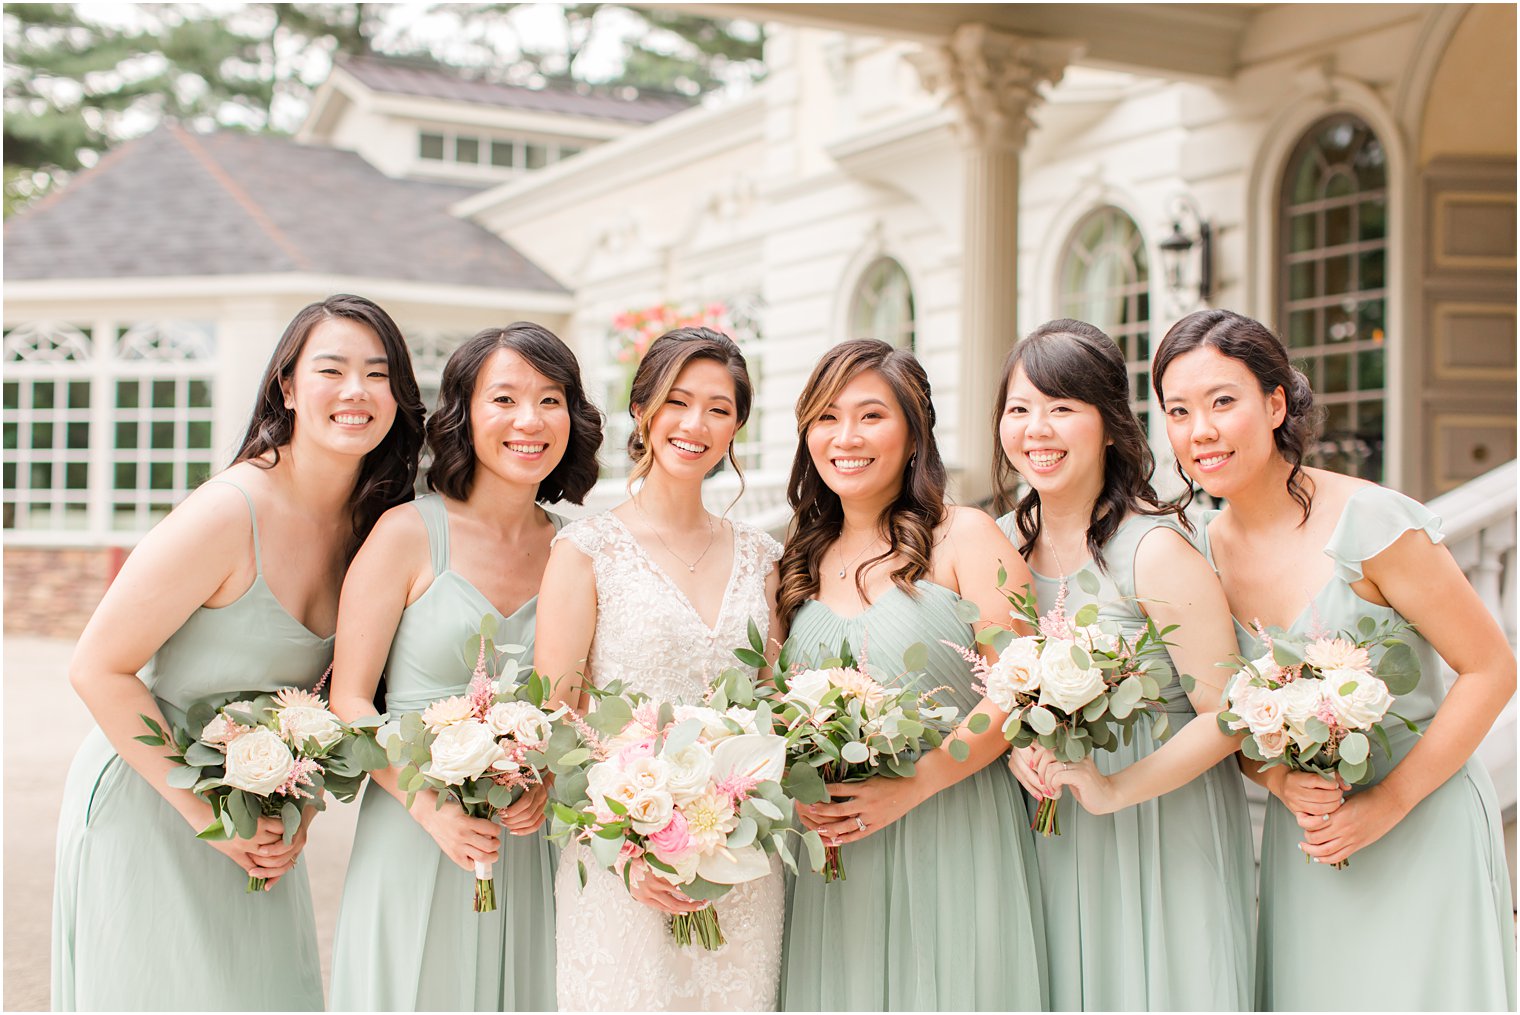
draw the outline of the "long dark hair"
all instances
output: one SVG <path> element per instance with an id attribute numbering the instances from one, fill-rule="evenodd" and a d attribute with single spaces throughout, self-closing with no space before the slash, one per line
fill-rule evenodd
<path id="1" fill-rule="evenodd" d="M 1102 488 L 1093 506 L 1085 543 L 1100 569 L 1107 570 L 1102 550 L 1128 514 L 1174 515 L 1180 523 L 1191 528 L 1179 507 L 1160 501 L 1153 487 L 1154 458 L 1142 427 L 1129 406 L 1129 381 L 1125 361 L 1116 343 L 1099 328 L 1080 320 L 1060 319 L 1043 324 L 1014 346 L 1005 360 L 994 411 L 993 427 L 997 430 L 1015 369 L 1019 369 L 1045 397 L 1083 402 L 1097 408 L 1109 444 L 1105 447 Z M 1043 527 L 1039 494 L 1032 487 L 1013 509 L 1021 540 L 1018 551 L 1028 558 Z M 1014 469 L 1005 451 L 996 455 L 993 470 L 996 509 L 1000 515 L 1013 506 Z"/>
<path id="2" fill-rule="evenodd" d="M 559 463 L 539 484 L 535 500 L 550 503 L 566 500 L 580 505 L 598 478 L 597 453 L 603 438 L 603 414 L 587 399 L 576 357 L 566 344 L 549 330 L 535 323 L 518 321 L 507 326 L 485 329 L 453 351 L 443 370 L 437 406 L 427 424 L 426 439 L 434 460 L 426 478 L 428 488 L 459 501 L 469 498 L 477 466 L 469 414 L 479 376 L 489 358 L 502 348 L 517 353 L 536 371 L 563 388 L 570 421 L 569 442 Z"/>
<path id="3" fill-rule="evenodd" d="M 1285 487 L 1302 512 L 1301 525 L 1309 519 L 1314 488 L 1312 479 L 1303 471 L 1303 458 L 1319 430 L 1321 413 L 1314 403 L 1313 392 L 1305 375 L 1290 364 L 1284 344 L 1272 331 L 1258 321 L 1225 309 L 1195 311 L 1174 324 L 1157 348 L 1152 369 L 1152 384 L 1164 410 L 1166 401 L 1163 388 L 1164 374 L 1174 358 L 1205 346 L 1244 364 L 1255 378 L 1262 393 L 1269 395 L 1280 387 L 1284 391 L 1286 407 L 1283 421 L 1272 431 L 1276 448 L 1291 467 Z M 1192 480 L 1178 461 L 1177 470 L 1188 487 L 1183 506 L 1191 502 L 1194 491 Z"/>
<path id="4" fill-rule="evenodd" d="M 380 516 L 391 507 L 411 500 L 423 434 L 425 411 L 404 337 L 390 316 L 374 302 L 359 296 L 339 293 L 301 309 L 290 322 L 272 354 L 259 385 L 255 407 L 233 464 L 248 461 L 261 468 L 272 468 L 279 461 L 281 450 L 291 442 L 295 427 L 295 412 L 286 407 L 282 382 L 291 380 L 296 362 L 313 329 L 324 320 L 343 318 L 363 324 L 377 335 L 386 354 L 390 389 L 398 408 L 392 426 L 377 447 L 364 456 L 350 501 L 352 540 L 346 552 L 350 559 Z"/>
<path id="5" fill-rule="evenodd" d="M 946 473 L 934 433 L 936 418 L 928 375 L 912 353 L 878 340 L 863 339 L 844 342 L 826 352 L 814 369 L 797 401 L 798 443 L 788 485 L 788 500 L 794 512 L 779 569 L 778 611 L 788 621 L 805 600 L 817 596 L 822 555 L 841 533 L 844 515 L 840 498 L 822 479 L 807 447 L 807 433 L 848 382 L 869 369 L 880 373 L 894 393 L 907 421 L 912 449 L 899 494 L 878 522 L 889 543 L 884 552 L 865 561 L 856 573 L 856 590 L 866 600 L 861 574 L 873 564 L 900 554 L 906 561 L 889 575 L 895 586 L 916 596 L 915 582 L 930 572 L 934 532 L 947 516 L 944 500 Z"/>
<path id="6" fill-rule="evenodd" d="M 682 369 L 692 361 L 706 359 L 719 363 L 727 369 L 734 382 L 736 430 L 743 427 L 749 418 L 753 397 L 753 390 L 745 358 L 736 342 L 727 335 L 707 327 L 681 327 L 661 335 L 650 344 L 638 366 L 630 386 L 629 413 L 636 421 L 628 440 L 627 450 L 633 465 L 628 478 L 629 485 L 648 474 L 654 463 L 649 448 L 649 431 L 653 416 L 665 402 Z M 729 461 L 740 481 L 740 496 L 744 489 L 744 478 L 731 441 L 727 452 Z"/>

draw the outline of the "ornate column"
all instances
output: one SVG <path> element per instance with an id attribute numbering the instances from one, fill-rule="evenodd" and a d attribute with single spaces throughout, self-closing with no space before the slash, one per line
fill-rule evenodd
<path id="1" fill-rule="evenodd" d="M 962 143 L 964 170 L 961 351 L 959 375 L 956 452 L 951 463 L 957 497 L 966 504 L 989 496 L 991 467 L 997 449 L 992 424 L 997 373 L 1007 349 L 1016 341 L 1019 157 L 1032 124 L 1031 111 L 1040 100 L 1039 87 L 1059 81 L 1066 65 L 1080 53 L 1080 44 L 1068 41 L 1027 37 L 996 31 L 981 24 L 960 25 L 946 42 L 909 56 L 928 92 L 941 94 L 943 104 L 956 114 L 957 134 Z"/>

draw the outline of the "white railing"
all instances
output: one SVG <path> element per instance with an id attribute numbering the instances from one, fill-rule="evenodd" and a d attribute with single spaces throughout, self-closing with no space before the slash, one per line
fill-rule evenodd
<path id="1" fill-rule="evenodd" d="M 1520 469 L 1513 460 L 1429 502 L 1427 506 L 1441 518 L 1446 545 L 1483 602 L 1504 629 L 1512 649 L 1516 644 L 1516 575 L 1517 485 Z M 1516 699 L 1511 699 L 1476 752 L 1492 777 L 1506 822 L 1514 821 L 1516 813 L 1516 742 L 1517 724 Z M 1443 667 L 1448 686 L 1455 676 L 1449 667 Z"/>

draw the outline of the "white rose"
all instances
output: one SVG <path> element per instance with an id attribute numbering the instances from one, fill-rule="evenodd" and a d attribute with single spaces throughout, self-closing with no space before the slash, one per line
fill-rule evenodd
<path id="1" fill-rule="evenodd" d="M 1304 730 L 1308 718 L 1315 715 L 1319 708 L 1324 686 L 1320 681 L 1310 678 L 1299 678 L 1272 692 L 1280 701 L 1283 714 L 1288 725 L 1298 731 Z"/>
<path id="2" fill-rule="evenodd" d="M 440 699 L 427 706 L 422 713 L 422 721 L 427 728 L 438 733 L 448 726 L 468 721 L 473 718 L 474 713 L 473 706 L 466 696 L 453 696 Z"/>
<path id="3" fill-rule="evenodd" d="M 636 757 L 627 761 L 622 768 L 624 778 L 639 792 L 654 790 L 666 791 L 671 766 L 665 759 L 657 757 Z"/>
<path id="4" fill-rule="evenodd" d="M 1281 701 L 1274 693 L 1258 693 L 1247 696 L 1237 711 L 1241 721 L 1257 736 L 1281 731 L 1284 727 L 1284 719 Z"/>
<path id="5" fill-rule="evenodd" d="M 456 722 L 445 727 L 434 740 L 431 748 L 432 760 L 427 774 L 449 785 L 460 785 L 469 779 L 477 778 L 485 773 L 504 755 L 490 727 L 479 721 Z"/>
<path id="6" fill-rule="evenodd" d="M 710 740 L 734 735 L 723 722 L 723 713 L 707 706 L 677 705 L 674 709 L 674 720 L 677 725 L 696 718 L 702 723 L 703 729 L 702 736 Z"/>
<path id="7" fill-rule="evenodd" d="M 1267 759 L 1279 757 L 1286 749 L 1290 736 L 1286 729 L 1279 729 L 1272 732 L 1255 734 L 1255 740 L 1262 756 Z"/>
<path id="8" fill-rule="evenodd" d="M 1251 684 L 1254 675 L 1249 670 L 1239 670 L 1231 679 L 1226 686 L 1224 702 L 1227 709 L 1238 714 L 1246 701 L 1259 692 L 1267 689 Z"/>
<path id="9" fill-rule="evenodd" d="M 986 677 L 987 696 L 1003 711 L 1012 712 L 1016 706 L 1014 695 L 1018 693 L 1032 694 L 1039 689 L 1041 679 L 1040 656 L 1040 643 L 1036 637 L 1018 637 L 1008 644 Z"/>
<path id="10" fill-rule="evenodd" d="M 279 711 L 277 715 L 281 735 L 294 747 L 299 748 L 310 739 L 315 739 L 322 748 L 330 747 L 343 737 L 344 733 L 339 718 L 327 709 L 309 706 L 290 706 Z"/>
<path id="11" fill-rule="evenodd" d="M 200 737 L 201 741 L 225 752 L 227 745 L 233 740 L 247 732 L 249 728 L 236 723 L 225 715 L 218 713 L 204 728 Z"/>
<path id="12" fill-rule="evenodd" d="M 623 730 L 609 739 L 606 746 L 609 753 L 615 754 L 625 748 L 637 745 L 654 739 L 657 734 L 653 727 L 637 720 L 626 725 Z"/>
<path id="13" fill-rule="evenodd" d="M 663 879 L 673 885 L 678 886 L 690 883 L 696 877 L 702 854 L 696 850 L 691 850 L 670 858 L 666 858 L 662 861 L 675 869 L 673 874 L 652 866 L 648 868 L 650 873 Z"/>
<path id="14" fill-rule="evenodd" d="M 1395 701 L 1385 683 L 1377 677 L 1351 670 L 1330 670 L 1325 673 L 1327 685 L 1327 698 L 1344 726 L 1351 729 L 1367 729 L 1381 720 Z M 1342 696 L 1339 688 L 1354 680 L 1356 686 L 1348 693 Z"/>
<path id="15" fill-rule="evenodd" d="M 817 712 L 822 697 L 830 691 L 831 685 L 828 672 L 821 670 L 807 670 L 790 678 L 788 682 L 788 690 L 783 696 L 784 701 L 800 705 L 810 714 Z"/>
<path id="16" fill-rule="evenodd" d="M 1099 624 L 1092 624 L 1074 629 L 1074 640 L 1086 650 L 1090 652 L 1094 651 L 1113 652 L 1117 646 L 1117 640 L 1113 635 L 1105 632 Z"/>
<path id="17" fill-rule="evenodd" d="M 1269 678 L 1278 671 L 1278 665 L 1270 652 L 1267 652 L 1250 662 L 1258 675 L 1264 678 Z"/>
<path id="18" fill-rule="evenodd" d="M 238 737 L 228 745 L 224 784 L 261 796 L 271 795 L 286 779 L 296 762 L 290 750 L 277 734 L 265 727 L 259 727 L 244 735 Z"/>
<path id="19" fill-rule="evenodd" d="M 660 831 L 668 824 L 674 809 L 674 804 L 671 794 L 661 789 L 646 789 L 638 792 L 628 804 L 628 816 L 634 831 L 647 835 Z"/>
<path id="20" fill-rule="evenodd" d="M 701 742 L 694 742 L 675 752 L 665 752 L 660 756 L 669 766 L 666 787 L 678 805 L 683 805 L 706 791 L 713 772 L 713 762 L 711 750 Z"/>
<path id="21" fill-rule="evenodd" d="M 1102 672 L 1095 668 L 1079 668 L 1072 657 L 1073 642 L 1067 640 L 1051 638 L 1047 640 L 1040 658 L 1041 670 L 1041 682 L 1039 704 L 1054 706 L 1069 715 L 1077 711 L 1102 693 L 1106 687 Z"/>
<path id="22" fill-rule="evenodd" d="M 548 739 L 551 729 L 550 725 L 539 709 L 526 702 L 509 701 L 492 705 L 485 718 L 486 723 L 498 736 L 509 736 L 522 744 L 540 744 Z"/>
<path id="23" fill-rule="evenodd" d="M 605 801 L 610 799 L 625 807 L 637 796 L 637 790 L 625 776 L 617 764 L 611 761 L 594 764 L 588 772 L 587 795 L 594 810 L 603 815 L 611 815 Z"/>

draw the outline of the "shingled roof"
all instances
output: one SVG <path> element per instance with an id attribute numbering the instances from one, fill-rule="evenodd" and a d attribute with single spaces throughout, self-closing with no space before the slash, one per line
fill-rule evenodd
<path id="1" fill-rule="evenodd" d="M 377 92 L 483 104 L 557 114 L 645 124 L 654 122 L 692 107 L 693 100 L 674 94 L 635 90 L 628 97 L 555 87 L 532 88 L 463 77 L 459 68 L 443 68 L 408 60 L 373 56 L 339 58 L 338 65 L 365 86 Z"/>
<path id="2" fill-rule="evenodd" d="M 449 214 L 447 207 L 479 188 L 388 178 L 355 153 L 297 143 L 287 138 L 226 131 L 205 135 L 166 125 L 115 150 L 55 194 L 13 217 L 4 227 L 4 274 L 8 280 L 300 273 L 331 274 L 533 291 L 564 292 L 560 284 L 487 229 Z"/>

